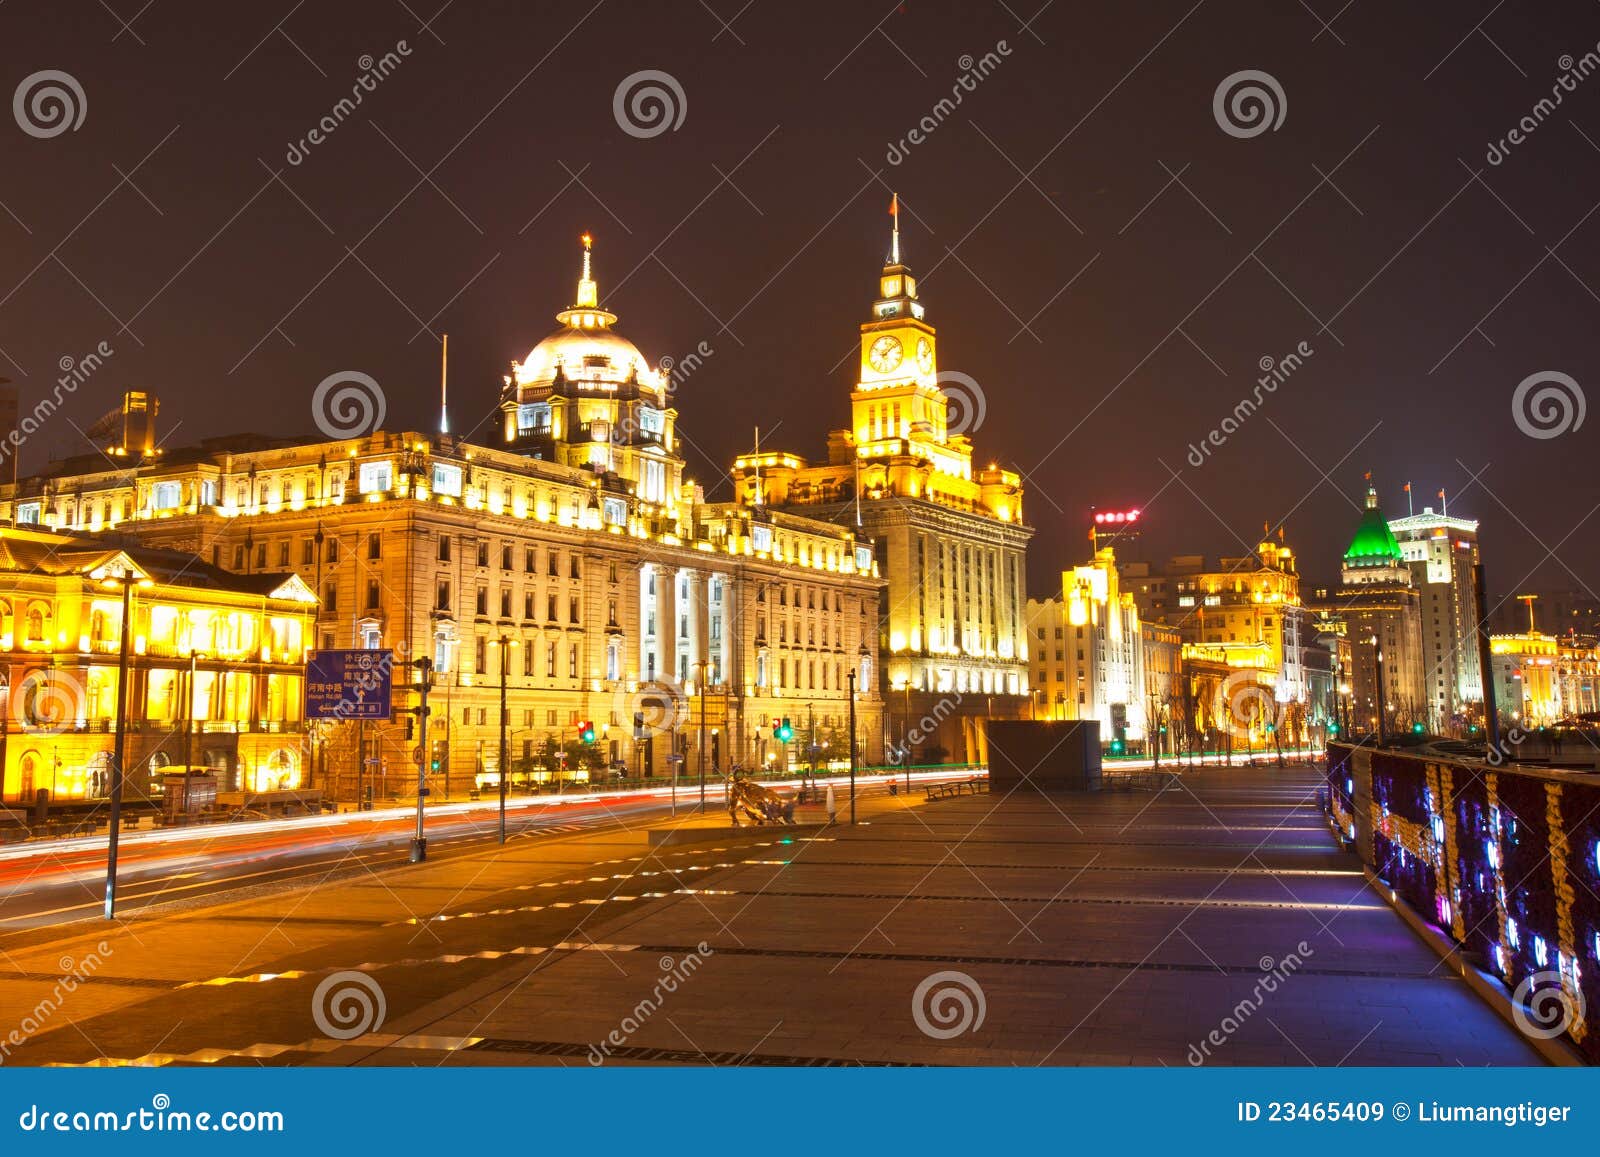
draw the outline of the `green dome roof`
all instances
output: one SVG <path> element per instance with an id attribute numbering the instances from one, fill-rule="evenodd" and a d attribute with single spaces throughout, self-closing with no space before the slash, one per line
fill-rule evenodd
<path id="1" fill-rule="evenodd" d="M 1356 567 L 1397 565 L 1403 561 L 1403 555 L 1396 539 L 1379 508 L 1375 489 L 1369 486 L 1364 513 L 1354 537 L 1344 556 L 1344 565 Z"/>

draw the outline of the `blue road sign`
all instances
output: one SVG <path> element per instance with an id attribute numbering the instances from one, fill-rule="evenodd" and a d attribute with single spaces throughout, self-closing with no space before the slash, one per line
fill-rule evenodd
<path id="1" fill-rule="evenodd" d="M 307 718 L 340 720 L 387 719 L 391 716 L 391 705 L 393 654 L 391 650 L 353 649 L 314 652 L 309 656 L 305 686 L 305 713 Z"/>

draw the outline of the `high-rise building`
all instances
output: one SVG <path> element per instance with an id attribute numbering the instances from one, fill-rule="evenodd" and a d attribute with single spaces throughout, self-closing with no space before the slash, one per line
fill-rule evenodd
<path id="1" fill-rule="evenodd" d="M 1120 590 L 1113 549 L 1107 547 L 1097 552 L 1093 561 L 1063 572 L 1061 597 L 1027 602 L 1036 689 L 1044 691 L 1045 716 L 1056 719 L 1098 719 L 1103 742 L 1114 738 L 1145 739 L 1145 687 L 1140 619 L 1132 597 Z"/>
<path id="2" fill-rule="evenodd" d="M 1384 731 L 1427 725 L 1429 714 L 1421 633 L 1421 600 L 1409 566 L 1395 536 L 1382 516 L 1376 491 L 1369 484 L 1361 519 L 1341 566 L 1341 584 L 1320 610 L 1343 619 L 1350 650 L 1349 698 L 1353 726 L 1359 731 L 1377 729 L 1382 701 Z M 1380 662 L 1383 674 L 1381 696 L 1377 679 Z"/>
<path id="3" fill-rule="evenodd" d="M 1422 651 L 1429 729 L 1436 733 L 1464 733 L 1475 713 L 1481 711 L 1482 685 L 1479 669 L 1475 568 L 1478 561 L 1477 521 L 1436 512 L 1427 506 L 1420 513 L 1388 521 L 1419 594 Z"/>
<path id="4" fill-rule="evenodd" d="M 556 329 L 513 367 L 497 399 L 504 423 L 487 444 L 437 432 L 365 430 L 321 441 L 248 437 L 214 438 L 189 447 L 154 448 L 155 399 L 132 396 L 120 453 L 76 458 L 0 491 L 0 519 L 93 533 L 112 528 L 145 542 L 181 548 L 242 576 L 296 569 L 318 593 L 314 646 L 390 648 L 408 660 L 431 658 L 436 673 L 429 736 L 445 787 L 460 788 L 498 768 L 501 684 L 505 683 L 511 769 L 549 767 L 548 753 L 574 741 L 580 721 L 595 724 L 595 759 L 623 763 L 634 773 L 663 774 L 675 745 L 687 770 L 788 761 L 799 753 L 773 736 L 776 722 L 814 714 L 821 733 L 847 736 L 851 676 L 857 688 L 857 733 L 865 761 L 882 759 L 877 645 L 882 589 L 871 540 L 842 525 L 737 502 L 710 503 L 684 474 L 670 383 L 615 327 L 616 315 L 602 308 L 586 244 L 577 295 Z M 379 773 L 397 787 L 418 757 L 404 718 L 368 731 Z M 356 761 L 334 736 L 328 774 Z M 396 694 L 398 709 L 416 704 L 411 691 Z"/>
<path id="5" fill-rule="evenodd" d="M 859 376 L 851 399 L 851 426 L 829 434 L 827 463 L 812 465 L 797 454 L 762 449 L 739 457 L 733 471 L 740 499 L 746 507 L 787 510 L 833 521 L 875 539 L 879 571 L 888 579 L 881 638 L 885 656 L 882 690 L 902 729 L 928 736 L 923 746 L 943 748 L 958 759 L 984 759 L 982 721 L 987 716 L 1022 717 L 1027 709 L 1029 692 L 1025 608 L 1025 551 L 1033 530 L 1024 523 L 1020 475 L 997 466 L 975 467 L 969 429 L 975 429 L 987 404 L 980 386 L 967 375 L 938 370 L 937 333 L 925 314 L 915 275 L 900 259 L 897 227 L 889 260 L 880 273 L 877 296 L 860 328 Z"/>

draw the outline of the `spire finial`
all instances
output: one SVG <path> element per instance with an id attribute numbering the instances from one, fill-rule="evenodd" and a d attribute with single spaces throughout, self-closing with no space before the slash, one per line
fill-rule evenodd
<path id="1" fill-rule="evenodd" d="M 900 264 L 898 217 L 899 213 L 897 193 L 892 193 L 890 212 L 893 221 L 892 232 L 891 264 L 896 265 Z"/>
<path id="2" fill-rule="evenodd" d="M 597 306 L 597 287 L 592 277 L 591 255 L 593 240 L 591 233 L 585 232 L 580 237 L 583 248 L 582 269 L 575 306 L 579 308 L 593 308 Z"/>

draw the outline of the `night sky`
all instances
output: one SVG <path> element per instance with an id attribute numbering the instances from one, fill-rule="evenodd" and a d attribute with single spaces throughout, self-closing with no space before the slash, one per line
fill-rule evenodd
<path id="1" fill-rule="evenodd" d="M 772 0 L 548 5 L 392 0 L 322 5 L 11 1 L 0 7 L 5 94 L 42 69 L 70 73 L 85 95 L 82 125 L 43 139 L 0 123 L 0 373 L 19 383 L 27 407 L 55 384 L 58 363 L 108 343 L 115 353 L 22 451 L 24 473 L 87 448 L 81 433 L 129 387 L 159 392 L 169 447 L 228 432 L 311 433 L 310 392 L 330 372 L 358 369 L 383 384 L 390 428 L 433 428 L 441 333 L 449 332 L 454 427 L 485 420 L 506 367 L 549 332 L 574 291 L 581 231 L 592 230 L 602 299 L 649 359 L 714 350 L 677 397 L 691 468 L 713 499 L 729 497 L 725 467 L 760 425 L 774 443 L 822 458 L 827 429 L 846 424 L 858 337 L 887 249 L 891 189 L 902 198 L 903 250 L 940 337 L 941 368 L 970 375 L 985 396 L 976 454 L 1026 473 L 1034 593 L 1083 555 L 1089 506 L 1142 506 L 1146 554 L 1238 554 L 1280 520 L 1314 581 L 1334 580 L 1368 469 L 1391 516 L 1446 489 L 1451 512 L 1480 518 L 1493 590 L 1591 586 L 1600 554 L 1593 453 L 1600 417 L 1553 438 L 1524 435 L 1512 414 L 1518 383 L 1543 371 L 1569 374 L 1582 392 L 1600 379 L 1600 73 L 1575 79 L 1600 37 L 1600 6 L 1591 1 L 1395 4 L 1373 0 L 1240 3 L 777 3 Z M 625 133 L 612 109 L 617 86 L 642 69 L 669 73 L 683 92 L 682 123 L 650 137 Z M 1219 84 L 1244 69 L 1270 74 L 1283 93 L 1281 124 L 1249 136 L 1224 132 L 1212 107 Z M 1189 454 L 1254 388 L 1262 358 L 1282 358 L 1304 342 L 1313 353 L 1198 469 Z M 288 153 L 401 40 L 408 54 L 321 143 Z M 1528 116 L 1534 129 L 1491 165 L 1488 150 Z M 968 61 L 993 51 L 998 66 L 963 90 Z M 1565 74 L 1575 78 L 1548 115 L 1532 111 Z M 894 146 L 928 115 L 938 119 L 923 143 Z M 963 100 L 941 119 L 933 107 L 955 89 Z"/>

